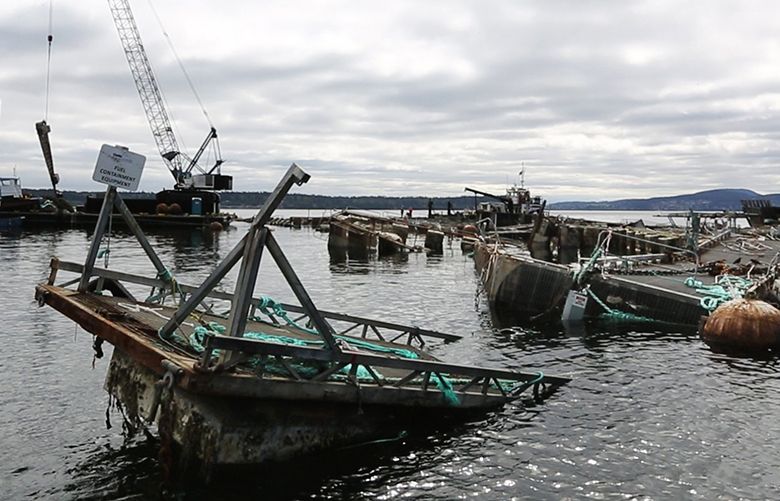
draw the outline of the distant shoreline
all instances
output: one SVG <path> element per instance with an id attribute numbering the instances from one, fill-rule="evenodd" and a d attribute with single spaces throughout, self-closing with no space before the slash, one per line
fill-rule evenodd
<path id="1" fill-rule="evenodd" d="M 773 205 L 780 205 L 780 194 L 762 195 L 750 190 L 740 189 L 717 189 L 690 194 L 642 199 L 627 199 L 608 201 L 586 202 L 554 202 L 547 205 L 548 210 L 617 211 L 686 211 L 691 209 L 699 211 L 738 211 L 742 209 L 741 201 L 751 199 L 766 199 Z M 420 196 L 398 197 L 376 196 L 345 196 L 313 195 L 290 193 L 284 198 L 280 208 L 286 209 L 326 210 L 353 209 L 397 211 L 403 210 L 426 211 L 430 202 L 434 211 L 446 210 L 451 203 L 451 210 L 458 211 L 475 208 L 475 204 L 495 200 L 487 197 L 463 195 L 454 197 L 426 197 Z M 269 192 L 221 192 L 221 207 L 228 209 L 248 209 L 261 207 L 269 195 Z M 88 195 L 97 195 L 99 191 L 64 191 L 65 198 L 74 205 L 83 205 Z M 139 198 L 154 197 L 154 192 L 122 192 L 124 198 Z M 40 197 L 51 195 L 51 189 L 24 189 L 25 193 Z"/>

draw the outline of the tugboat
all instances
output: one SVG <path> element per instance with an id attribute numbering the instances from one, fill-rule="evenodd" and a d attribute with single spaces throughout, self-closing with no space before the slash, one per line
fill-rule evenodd
<path id="1" fill-rule="evenodd" d="M 40 205 L 42 199 L 35 197 L 31 197 L 24 194 L 22 190 L 20 181 L 18 177 L 0 177 L 0 213 L 6 213 L 32 210 L 37 209 Z"/>
<path id="2" fill-rule="evenodd" d="M 521 171 L 521 185 L 514 184 L 506 189 L 506 195 L 497 195 L 467 187 L 464 190 L 496 200 L 487 202 L 475 203 L 475 210 L 478 220 L 490 219 L 496 227 L 502 227 L 532 223 L 534 215 L 543 213 L 546 201 L 537 196 L 532 196 L 529 190 L 524 188 L 523 171 Z"/>

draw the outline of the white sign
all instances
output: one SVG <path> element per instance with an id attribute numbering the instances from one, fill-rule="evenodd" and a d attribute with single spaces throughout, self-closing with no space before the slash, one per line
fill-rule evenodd
<path id="1" fill-rule="evenodd" d="M 130 151 L 126 148 L 121 146 L 110 146 L 104 144 L 100 150 L 93 175 L 93 180 L 105 184 L 119 188 L 132 191 L 137 190 L 140 180 L 145 162 L 145 156 Z"/>

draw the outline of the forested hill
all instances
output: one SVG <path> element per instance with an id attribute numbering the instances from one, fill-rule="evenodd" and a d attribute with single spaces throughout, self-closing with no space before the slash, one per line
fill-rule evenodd
<path id="1" fill-rule="evenodd" d="M 308 195 L 291 193 L 286 195 L 280 208 L 295 209 L 371 209 L 396 210 L 412 208 L 420 210 L 427 209 L 430 199 L 433 203 L 433 209 L 446 209 L 448 202 L 452 203 L 453 209 L 460 210 L 474 207 L 474 196 L 446 197 L 397 197 L 373 196 L 338 196 Z M 223 207 L 239 208 L 244 207 L 260 207 L 270 193 L 264 192 L 221 192 Z"/>
<path id="2" fill-rule="evenodd" d="M 372 209 L 395 210 L 406 209 L 427 210 L 429 201 L 432 200 L 434 210 L 446 210 L 449 201 L 455 210 L 462 210 L 468 208 L 474 208 L 474 196 L 444 197 L 396 197 L 374 196 L 338 196 L 309 195 L 290 193 L 285 196 L 280 207 L 287 209 Z M 269 192 L 221 192 L 222 208 L 259 208 L 269 196 Z M 98 195 L 98 192 L 64 191 L 64 197 L 74 205 L 83 205 L 88 195 Z M 155 194 L 146 192 L 134 193 L 122 192 L 122 196 L 126 198 L 153 198 Z M 51 195 L 51 190 L 37 189 L 25 189 L 24 192 L 34 196 L 42 197 Z M 482 197 L 478 197 L 478 201 L 488 200 Z"/>
<path id="3" fill-rule="evenodd" d="M 665 210 L 669 211 L 690 209 L 702 211 L 731 210 L 741 210 L 741 201 L 748 199 L 766 199 L 771 201 L 773 205 L 780 205 L 780 194 L 761 195 L 751 190 L 741 189 L 715 189 L 692 194 L 642 199 L 625 199 L 610 201 L 588 202 L 560 202 L 547 205 L 550 209 L 557 210 Z"/>
<path id="4" fill-rule="evenodd" d="M 586 202 L 560 202 L 548 204 L 549 209 L 560 210 L 741 210 L 741 200 L 761 198 L 770 200 L 774 205 L 780 205 L 780 194 L 762 195 L 750 190 L 740 189 L 718 189 L 683 195 L 642 199 L 625 199 L 610 201 Z M 442 197 L 396 197 L 374 196 L 337 196 L 309 195 L 290 193 L 284 199 L 280 208 L 295 209 L 371 209 L 396 210 L 412 208 L 418 210 L 427 210 L 429 200 L 433 200 L 433 209 L 444 210 L 450 201 L 456 211 L 474 207 L 474 196 Z M 269 192 L 221 192 L 222 206 L 226 208 L 259 208 L 268 196 Z M 66 191 L 65 196 L 72 204 L 82 205 L 89 193 L 96 196 L 97 192 L 81 192 Z M 50 194 L 50 190 L 36 189 L 24 189 L 33 196 L 45 196 Z M 154 193 L 127 193 L 123 192 L 122 196 L 127 198 L 142 197 L 154 197 Z M 485 201 L 490 199 L 478 197 L 478 201 Z"/>

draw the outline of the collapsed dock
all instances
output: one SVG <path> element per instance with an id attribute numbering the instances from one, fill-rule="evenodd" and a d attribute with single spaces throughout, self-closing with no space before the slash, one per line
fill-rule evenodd
<path id="1" fill-rule="evenodd" d="M 310 177 L 294 164 L 252 221 L 249 232 L 199 286 L 182 285 L 165 267 L 114 189 L 110 187 L 85 264 L 52 260 L 49 279 L 35 288 L 39 304 L 53 307 L 96 337 L 95 354 L 101 354 L 103 341 L 115 346 L 106 382 L 106 389 L 121 403 L 129 419 L 137 423 L 156 423 L 163 444 L 176 444 L 181 461 L 210 466 L 279 460 L 329 447 L 359 442 L 389 425 L 415 421 L 424 413 L 437 419 L 493 410 L 528 393 L 540 400 L 569 380 L 535 371 L 529 372 L 454 364 L 438 360 L 425 349 L 429 343 L 455 341 L 457 336 L 401 324 L 318 310 L 267 225 L 274 210 L 292 185 L 305 183 Z M 111 206 L 117 207 L 157 271 L 152 278 L 94 266 Z M 253 295 L 262 256 L 270 253 L 300 304 L 292 305 Z M 240 260 L 240 271 L 233 293 L 219 292 L 216 288 Z M 216 302 L 230 306 L 227 314 L 215 314 Z M 57 284 L 61 273 L 76 273 L 76 278 Z M 144 300 L 132 289 L 153 288 Z"/>
<path id="2" fill-rule="evenodd" d="M 713 227 L 705 234 L 697 221 L 686 228 L 601 227 L 594 238 L 575 238 L 576 246 L 565 246 L 569 240 L 559 239 L 556 254 L 562 258 L 557 262 L 537 258 L 523 246 L 482 241 L 475 248 L 475 263 L 492 308 L 519 321 L 534 321 L 545 318 L 575 319 L 604 317 L 643 321 L 654 321 L 697 326 L 703 317 L 728 300 L 749 295 L 777 305 L 779 296 L 773 281 L 778 275 L 778 257 L 780 242 L 771 233 L 739 229 L 732 225 Z M 585 235 L 592 233 L 595 226 L 588 226 Z M 564 234 L 573 233 L 569 226 Z"/>
<path id="3" fill-rule="evenodd" d="M 424 252 L 438 254 L 443 252 L 444 237 L 447 232 L 434 225 L 417 223 L 413 221 L 382 216 L 366 211 L 353 211 L 345 210 L 331 216 L 329 223 L 329 231 L 328 248 L 331 255 L 339 256 L 347 252 L 351 257 L 365 258 L 374 253 L 384 256 L 407 252 Z"/>

